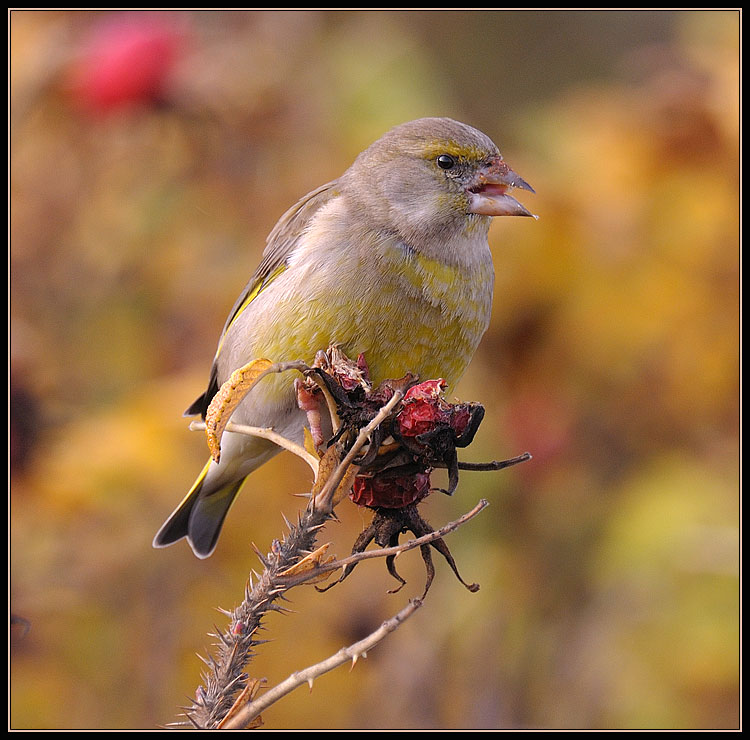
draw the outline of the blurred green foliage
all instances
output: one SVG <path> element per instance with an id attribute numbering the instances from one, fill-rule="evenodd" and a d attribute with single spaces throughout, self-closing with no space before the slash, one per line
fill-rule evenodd
<path id="1" fill-rule="evenodd" d="M 343 172 L 356 154 L 391 125 L 424 115 L 449 115 L 484 129 L 538 194 L 524 199 L 541 220 L 501 219 L 490 232 L 498 280 L 492 325 L 456 395 L 486 404 L 487 416 L 468 454 L 476 461 L 532 451 L 534 461 L 502 473 L 465 473 L 452 500 L 434 493 L 423 509 L 436 526 L 468 510 L 484 495 L 493 506 L 449 538 L 462 574 L 483 586 L 476 596 L 465 592 L 442 563 L 425 608 L 352 670 L 333 672 L 265 713 L 267 728 L 731 728 L 739 725 L 739 16 L 736 11 L 345 11 L 205 11 L 135 15 L 138 23 L 171 29 L 174 55 L 156 86 L 106 105 L 82 94 L 81 65 L 98 64 L 124 92 L 127 62 L 109 68 L 90 57 L 102 24 L 134 21 L 110 12 L 13 11 L 10 16 L 11 610 L 32 622 L 29 633 L 11 632 L 11 728 L 150 728 L 170 722 L 198 684 L 205 633 L 223 619 L 212 608 L 234 606 L 254 560 L 249 541 L 266 549 L 299 507 L 310 478 L 303 464 L 281 455 L 256 473 L 233 509 L 215 556 L 199 562 L 184 545 L 155 552 L 151 537 L 204 464 L 205 440 L 187 431 L 181 412 L 203 387 L 225 315 L 259 259 L 266 235 L 282 212 L 305 192 Z M 273 683 L 366 634 L 422 588 L 424 574 L 417 554 L 399 564 L 410 585 L 396 597 L 382 563 L 361 564 L 352 578 L 326 594 L 298 591 L 294 615 L 268 619 L 270 638 L 249 670 Z M 345 502 L 326 533 L 344 555 L 368 516 Z"/>

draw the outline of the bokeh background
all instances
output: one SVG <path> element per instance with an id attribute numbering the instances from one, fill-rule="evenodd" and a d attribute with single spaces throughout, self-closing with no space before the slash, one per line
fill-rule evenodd
<path id="1" fill-rule="evenodd" d="M 433 494 L 422 509 L 435 526 L 456 518 L 485 496 L 492 506 L 448 539 L 465 579 L 482 584 L 477 595 L 466 592 L 442 561 L 425 607 L 350 671 L 343 667 L 290 696 L 263 715 L 268 728 L 735 728 L 739 723 L 739 16 L 738 11 L 208 12 L 150 13 L 14 11 L 10 14 L 10 465 L 10 608 L 32 626 L 10 628 L 11 728 L 154 728 L 172 721 L 198 684 L 208 631 L 225 620 L 214 608 L 235 606 L 255 560 L 250 541 L 266 550 L 299 508 L 311 481 L 303 462 L 282 454 L 256 474 L 234 506 L 214 557 L 199 562 L 184 543 L 158 552 L 150 547 L 154 533 L 191 484 L 207 456 L 203 435 L 189 432 L 181 412 L 202 390 L 225 316 L 259 259 L 266 235 L 282 212 L 306 192 L 341 173 L 361 149 L 396 123 L 427 115 L 448 115 L 475 125 L 495 139 L 508 162 L 538 191 L 521 198 L 540 219 L 497 219 L 490 232 L 497 277 L 492 325 L 455 395 L 486 404 L 487 418 L 464 459 L 487 460 L 532 451 L 534 461 L 501 473 L 464 473 L 454 498 Z M 424 572 L 418 553 L 398 560 L 409 585 L 396 595 L 382 561 L 362 563 L 348 581 L 325 594 L 298 588 L 291 615 L 267 618 L 269 639 L 248 671 L 273 683 L 364 635 L 422 591 Z M 343 556 L 369 517 L 346 501 L 325 536 Z"/>

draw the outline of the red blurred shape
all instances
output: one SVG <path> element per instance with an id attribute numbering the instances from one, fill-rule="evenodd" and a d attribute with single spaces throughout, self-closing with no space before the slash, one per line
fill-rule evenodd
<path id="1" fill-rule="evenodd" d="M 185 31 L 176 18 L 154 13 L 136 13 L 110 17 L 93 27 L 72 74 L 71 89 L 76 102 L 95 113 L 104 113 L 138 104 L 162 102 L 168 79 L 179 57 Z"/>

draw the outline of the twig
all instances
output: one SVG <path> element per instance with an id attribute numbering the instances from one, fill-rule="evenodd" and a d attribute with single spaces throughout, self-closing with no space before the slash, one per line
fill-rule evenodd
<path id="1" fill-rule="evenodd" d="M 307 510 L 300 516 L 297 525 L 289 524 L 290 531 L 282 541 L 273 541 L 271 552 L 264 556 L 259 555 L 265 568 L 254 585 L 251 578 L 246 587 L 244 601 L 232 612 L 224 611 L 231 619 L 229 629 L 223 632 L 218 628 L 210 635 L 217 639 L 215 644 L 217 655 L 204 660 L 209 669 L 202 676 L 204 686 L 199 687 L 193 705 L 186 709 L 186 717 L 192 725 L 207 729 L 216 727 L 233 705 L 236 692 L 244 687 L 248 678 L 243 669 L 253 655 L 254 647 L 262 641 L 256 638 L 262 619 L 268 611 L 286 612 L 277 602 L 289 588 L 281 574 L 315 548 L 317 532 L 333 514 L 334 494 L 353 460 L 367 441 L 370 433 L 386 418 L 393 408 L 404 397 L 400 391 L 395 391 L 393 397 L 379 411 L 370 423 L 360 431 L 351 450 L 332 472 L 318 496 L 310 500 Z M 281 438 L 288 450 L 290 442 Z"/>
<path id="2" fill-rule="evenodd" d="M 225 427 L 225 431 L 244 434 L 263 438 L 271 441 L 301 458 L 310 466 L 315 476 L 317 476 L 319 464 L 319 459 L 310 453 L 302 446 L 288 439 L 275 431 L 271 428 L 257 427 L 239 424 L 230 421 Z M 206 422 L 198 421 L 192 421 L 189 426 L 190 431 L 202 431 L 206 429 Z"/>
<path id="3" fill-rule="evenodd" d="M 316 535 L 329 516 L 323 510 L 310 508 L 300 516 L 297 525 L 290 525 L 290 531 L 282 542 L 275 541 L 270 552 L 266 556 L 256 551 L 264 566 L 263 572 L 254 583 L 248 583 L 243 601 L 233 612 L 223 611 L 230 619 L 230 626 L 224 633 L 217 628 L 213 635 L 218 641 L 216 645 L 217 655 L 204 660 L 209 669 L 203 676 L 204 687 L 199 688 L 194 705 L 187 710 L 188 721 L 201 728 L 215 728 L 224 718 L 234 702 L 234 695 L 248 680 L 243 668 L 251 658 L 255 647 L 263 641 L 257 638 L 262 618 L 268 611 L 286 612 L 284 608 L 275 604 L 289 589 L 322 574 L 361 560 L 394 555 L 426 544 L 449 533 L 481 512 L 489 503 L 483 499 L 470 511 L 429 535 L 407 541 L 395 547 L 370 550 L 306 571 L 291 578 L 279 575 L 315 546 Z"/>
<path id="4" fill-rule="evenodd" d="M 341 427 L 341 421 L 339 417 L 337 405 L 330 391 L 319 375 L 314 372 L 310 372 L 305 376 L 315 383 L 321 391 L 326 402 L 332 426 L 332 430 L 334 435 L 338 432 Z"/>
<path id="5" fill-rule="evenodd" d="M 324 511 L 330 509 L 334 494 L 349 467 L 362 448 L 367 442 L 370 435 L 391 412 L 394 407 L 403 399 L 404 394 L 398 390 L 394 390 L 393 396 L 378 412 L 374 418 L 364 427 L 360 431 L 354 443 L 335 471 L 331 475 L 322 489 L 315 498 L 313 504 Z"/>
<path id="6" fill-rule="evenodd" d="M 381 557 L 397 556 L 404 552 L 429 543 L 435 540 L 440 539 L 477 515 L 490 504 L 486 499 L 481 499 L 472 510 L 464 514 L 456 520 L 445 525 L 441 528 L 418 538 L 411 539 L 392 547 L 367 550 L 355 553 L 347 557 L 320 564 L 314 568 L 289 578 L 284 578 L 283 582 L 286 587 L 290 588 L 320 576 L 324 573 L 336 570 L 351 564 L 355 564 L 363 560 Z"/>
<path id="7" fill-rule="evenodd" d="M 496 471 L 527 461 L 532 459 L 532 456 L 528 451 L 510 459 L 498 461 L 493 461 L 485 463 L 458 462 L 458 468 L 463 470 L 472 471 Z"/>
<path id="8" fill-rule="evenodd" d="M 269 611 L 285 613 L 286 609 L 277 603 L 288 589 L 278 574 L 291 567 L 314 548 L 318 531 L 330 516 L 309 506 L 296 523 L 289 525 L 290 531 L 281 541 L 274 540 L 270 552 L 264 555 L 256 551 L 264 567 L 263 571 L 254 582 L 251 576 L 246 587 L 242 603 L 232 611 L 219 610 L 231 619 L 229 626 L 224 632 L 218 628 L 210 635 L 215 638 L 215 653 L 204 660 L 208 668 L 202 675 L 202 684 L 197 691 L 191 707 L 186 708 L 185 715 L 189 723 L 197 728 L 214 729 L 221 722 L 234 703 L 236 693 L 246 685 L 248 677 L 244 669 L 254 653 L 255 647 L 262 642 L 258 635 L 263 618 Z"/>
<path id="9" fill-rule="evenodd" d="M 392 395 L 363 429 L 350 424 L 319 460 L 304 447 L 283 437 L 272 429 L 224 422 L 224 417 L 219 416 L 216 437 L 223 430 L 265 438 L 303 458 L 315 472 L 315 481 L 306 510 L 298 516 L 296 524 L 287 523 L 289 531 L 282 539 L 273 541 L 267 555 L 255 550 L 263 565 L 262 573 L 248 579 L 242 603 L 231 611 L 219 610 L 231 619 L 225 631 L 215 627 L 213 653 L 203 660 L 207 666 L 191 705 L 185 709 L 185 726 L 207 729 L 247 727 L 261 711 L 297 687 L 349 660 L 355 661 L 396 627 L 423 603 L 416 599 L 368 637 L 317 664 L 296 673 L 257 699 L 252 696 L 253 680 L 244 672 L 257 646 L 266 640 L 259 639 L 263 619 L 269 611 L 284 613 L 288 611 L 281 603 L 293 586 L 316 579 L 336 569 L 345 568 L 345 577 L 359 560 L 385 557 L 389 572 L 404 584 L 393 567 L 393 559 L 403 552 L 419 547 L 427 567 L 426 593 L 435 571 L 429 556 L 431 546 L 444 556 L 460 580 L 454 561 L 442 538 L 476 515 L 489 504 L 484 499 L 463 516 L 435 531 L 421 519 L 414 504 L 406 505 L 395 518 L 389 518 L 376 506 L 373 522 L 356 541 L 363 540 L 360 551 L 338 561 L 324 562 L 325 546 L 318 548 L 316 542 L 320 529 L 334 516 L 334 509 L 346 493 L 359 468 L 355 462 L 368 442 L 375 446 L 375 430 L 392 415 L 405 394 L 391 387 Z M 266 373 L 295 369 L 307 374 L 310 368 L 300 362 L 276 364 L 256 375 L 259 360 L 246 366 L 221 399 L 223 412 L 229 415 L 238 402 L 236 394 L 245 393 Z M 489 463 L 458 464 L 465 469 L 498 470 L 530 458 L 528 453 L 509 460 Z M 411 531 L 416 538 L 399 544 L 399 534 Z M 364 550 L 374 537 L 376 543 L 391 545 L 380 549 Z M 190 429 L 206 429 L 205 423 L 193 422 Z M 310 376 L 326 391 L 325 384 L 311 372 Z M 330 406 L 334 397 L 328 392 L 326 399 Z M 360 402 L 349 399 L 341 402 L 355 404 Z M 368 419 L 373 406 L 367 406 Z"/>
<path id="10" fill-rule="evenodd" d="M 366 653 L 385 637 L 396 629 L 422 605 L 422 600 L 414 599 L 395 615 L 381 624 L 379 628 L 365 638 L 339 651 L 325 660 L 301 670 L 293 673 L 286 679 L 238 711 L 236 715 L 224 725 L 225 729 L 240 729 L 245 727 L 263 711 L 296 688 L 306 683 L 312 688 L 314 679 L 351 660 L 354 666 L 359 657 L 366 657 Z"/>

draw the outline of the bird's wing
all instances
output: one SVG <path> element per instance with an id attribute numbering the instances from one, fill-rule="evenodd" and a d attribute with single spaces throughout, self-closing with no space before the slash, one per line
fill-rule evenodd
<path id="1" fill-rule="evenodd" d="M 202 395 L 197 398 L 185 412 L 186 417 L 199 414 L 204 418 L 209 404 L 219 388 L 216 360 L 221 352 L 224 339 L 231 326 L 261 292 L 267 286 L 286 269 L 288 260 L 313 216 L 322 206 L 339 194 L 336 181 L 331 181 L 309 193 L 283 214 L 267 238 L 267 242 L 260 264 L 240 295 L 231 310 L 224 327 L 211 371 L 208 388 Z"/>

